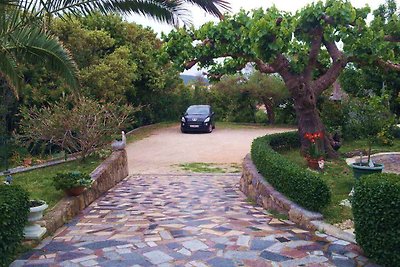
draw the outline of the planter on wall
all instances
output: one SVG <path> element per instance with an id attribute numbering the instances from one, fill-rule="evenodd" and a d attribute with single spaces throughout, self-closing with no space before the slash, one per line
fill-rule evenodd
<path id="1" fill-rule="evenodd" d="M 374 163 L 374 166 L 372 167 L 365 163 L 352 163 L 351 165 L 353 170 L 353 174 L 356 179 L 358 179 L 363 175 L 367 175 L 375 173 L 381 173 L 383 170 L 385 165 L 381 164 Z"/>
<path id="2" fill-rule="evenodd" d="M 31 204 L 32 203 L 34 202 L 38 204 L 30 208 L 30 211 L 28 217 L 28 225 L 25 226 L 24 231 L 24 238 L 27 239 L 41 239 L 46 232 L 46 228 L 39 225 L 35 223 L 35 222 L 39 220 L 43 217 L 43 213 L 45 209 L 47 209 L 48 206 L 45 201 L 39 200 L 31 200 Z"/>
<path id="3" fill-rule="evenodd" d="M 64 190 L 68 196 L 78 196 L 83 193 L 86 188 L 85 186 L 77 186 L 79 187 L 75 187 L 67 189 Z"/>

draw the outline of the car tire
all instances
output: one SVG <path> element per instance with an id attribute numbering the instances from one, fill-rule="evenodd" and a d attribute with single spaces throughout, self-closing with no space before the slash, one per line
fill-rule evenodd
<path id="1" fill-rule="evenodd" d="M 208 133 L 212 133 L 213 129 L 213 128 L 212 124 L 210 124 L 207 130 Z"/>
<path id="2" fill-rule="evenodd" d="M 186 132 L 182 127 L 181 129 L 181 133 L 186 133 Z"/>

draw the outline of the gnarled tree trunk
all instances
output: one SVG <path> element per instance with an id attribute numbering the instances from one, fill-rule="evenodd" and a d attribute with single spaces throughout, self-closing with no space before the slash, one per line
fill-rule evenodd
<path id="1" fill-rule="evenodd" d="M 263 97 L 262 100 L 267 112 L 268 122 L 270 124 L 274 124 L 275 122 L 275 118 L 274 105 L 273 101 L 272 101 L 268 99 Z"/>
<path id="2" fill-rule="evenodd" d="M 306 133 L 314 133 L 319 132 L 323 133 L 323 139 L 322 139 L 324 151 L 329 158 L 335 158 L 338 156 L 336 151 L 332 147 L 331 139 L 330 135 L 327 131 L 320 117 L 319 111 L 317 108 L 317 97 L 312 89 L 303 83 L 297 83 L 299 85 L 291 89 L 292 95 L 294 99 L 296 114 L 298 122 L 298 130 L 300 135 L 301 143 L 301 150 L 302 154 L 306 154 L 305 152 L 310 147 L 310 142 L 304 137 Z"/>

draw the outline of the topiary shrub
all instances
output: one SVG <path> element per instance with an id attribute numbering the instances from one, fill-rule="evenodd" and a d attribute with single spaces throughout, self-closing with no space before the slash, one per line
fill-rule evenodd
<path id="1" fill-rule="evenodd" d="M 13 258 L 20 243 L 23 238 L 23 230 L 28 218 L 29 210 L 29 200 L 28 193 L 20 187 L 18 186 L 0 185 L 0 257 L 0 266 L 7 266 Z"/>
<path id="2" fill-rule="evenodd" d="M 251 157 L 258 170 L 270 184 L 283 194 L 293 201 L 310 210 L 319 211 L 330 202 L 330 191 L 326 183 L 317 175 L 296 165 L 274 150 L 283 150 L 300 147 L 299 137 L 297 132 L 289 132 L 280 134 L 268 135 L 255 139 L 252 144 L 251 151 Z"/>
<path id="3" fill-rule="evenodd" d="M 395 174 L 381 173 L 363 176 L 356 183 L 352 204 L 352 208 L 354 217 L 355 229 L 357 243 L 362 247 L 366 255 L 380 264 L 387 266 L 399 266 L 400 262 L 400 176 Z"/>

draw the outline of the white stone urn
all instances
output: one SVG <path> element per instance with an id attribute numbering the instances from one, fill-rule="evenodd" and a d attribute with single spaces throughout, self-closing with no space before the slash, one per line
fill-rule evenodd
<path id="1" fill-rule="evenodd" d="M 41 239 L 46 232 L 46 228 L 34 223 L 39 220 L 43 217 L 43 214 L 44 210 L 48 208 L 48 206 L 45 201 L 39 200 L 32 200 L 29 202 L 33 203 L 38 204 L 30 208 L 30 212 L 28 218 L 28 225 L 25 226 L 24 231 L 24 238 L 27 239 Z"/>

